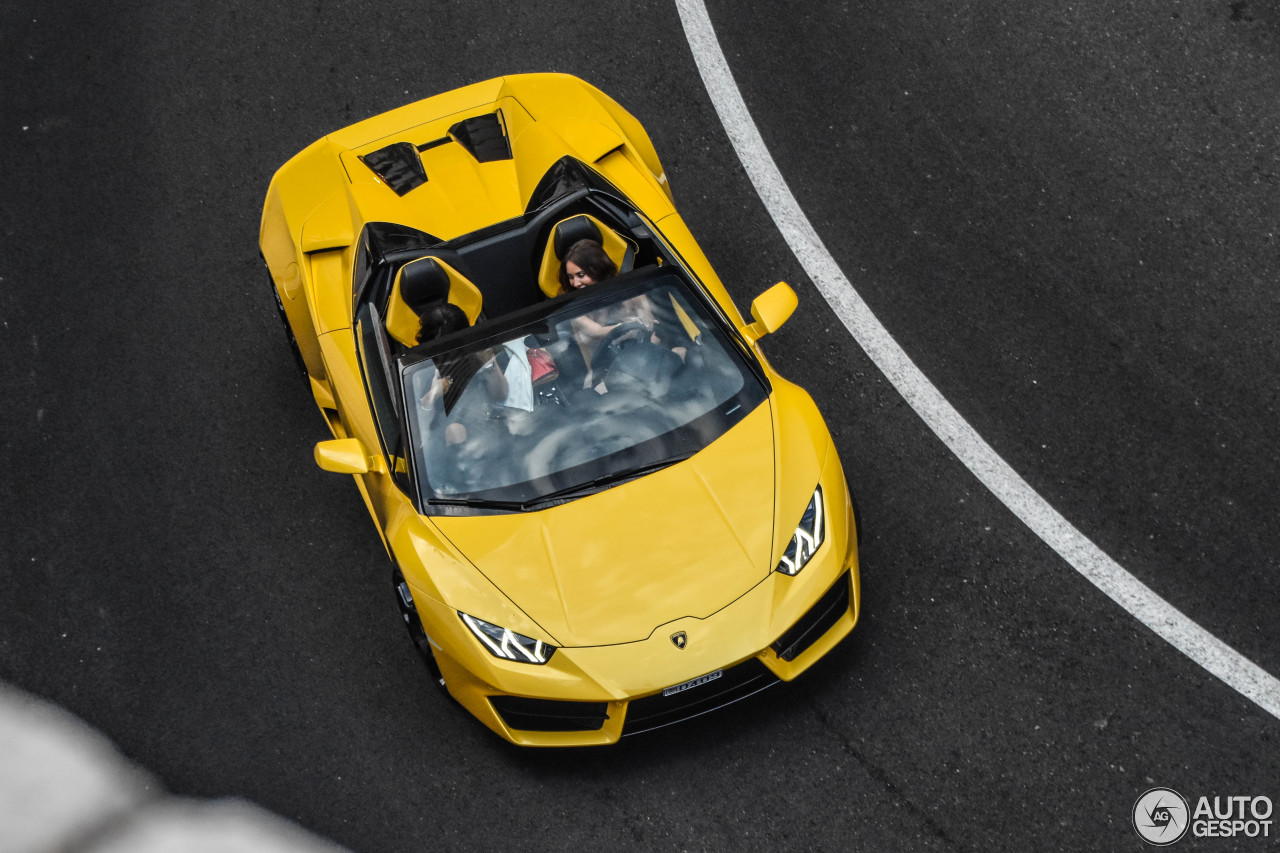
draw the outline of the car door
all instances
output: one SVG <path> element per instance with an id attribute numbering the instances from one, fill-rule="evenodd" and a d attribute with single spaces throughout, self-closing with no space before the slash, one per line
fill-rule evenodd
<path id="1" fill-rule="evenodd" d="M 390 343 L 380 316 L 375 306 L 366 303 L 357 314 L 355 328 L 357 359 L 373 422 L 375 435 L 362 438 L 370 453 L 379 453 L 384 464 L 371 467 L 370 471 L 357 477 L 365 497 L 383 535 L 397 511 L 411 505 L 408 496 L 412 489 L 401 399 L 397 391 L 397 380 L 393 367 Z"/>

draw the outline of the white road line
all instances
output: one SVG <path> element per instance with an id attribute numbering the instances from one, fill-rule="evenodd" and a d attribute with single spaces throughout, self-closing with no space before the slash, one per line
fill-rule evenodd
<path id="1" fill-rule="evenodd" d="M 767 149 L 734 81 L 702 0 L 675 0 L 685 33 L 708 93 L 739 157 L 775 223 L 812 281 L 860 346 L 925 422 L 986 487 L 1077 571 L 1171 645 L 1276 718 L 1280 719 L 1280 681 L 1199 626 L 1115 562 L 1048 504 L 975 431 L 928 380 L 868 308 L 825 247 L 792 194 Z"/>

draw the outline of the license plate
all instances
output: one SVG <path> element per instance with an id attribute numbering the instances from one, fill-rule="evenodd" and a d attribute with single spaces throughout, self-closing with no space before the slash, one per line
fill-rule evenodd
<path id="1" fill-rule="evenodd" d="M 683 683 L 678 685 L 672 686 L 664 689 L 662 695 L 668 696 L 683 692 L 692 689 L 720 678 L 723 674 L 723 670 L 718 670 Z"/>

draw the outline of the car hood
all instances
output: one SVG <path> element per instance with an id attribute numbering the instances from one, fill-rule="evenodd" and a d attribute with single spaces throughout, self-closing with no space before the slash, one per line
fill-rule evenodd
<path id="1" fill-rule="evenodd" d="M 535 513 L 486 516 L 433 518 L 439 529 L 472 563 L 561 646 L 597 646 L 646 639 L 660 625 L 687 616 L 704 618 L 724 607 L 769 575 L 772 549 L 775 481 L 772 419 L 767 402 L 710 445 L 686 461 L 582 499 Z"/>

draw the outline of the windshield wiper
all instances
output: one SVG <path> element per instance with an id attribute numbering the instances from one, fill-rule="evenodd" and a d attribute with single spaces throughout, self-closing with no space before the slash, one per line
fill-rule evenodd
<path id="1" fill-rule="evenodd" d="M 670 457 L 658 462 L 609 473 L 588 481 L 550 492 L 525 502 L 519 506 L 526 509 L 559 499 L 588 494 L 609 486 L 649 474 L 690 458 L 693 453 Z"/>
<path id="2" fill-rule="evenodd" d="M 504 501 L 475 498 L 428 498 L 426 503 L 435 506 L 454 506 L 472 508 L 498 509 L 516 511 L 525 511 L 527 504 L 514 501 Z"/>
<path id="3" fill-rule="evenodd" d="M 506 501 L 470 497 L 460 498 L 428 498 L 425 503 L 435 506 L 451 506 L 524 512 L 553 501 L 588 494 L 608 486 L 643 476 L 690 458 L 693 453 L 670 457 L 659 462 L 609 473 L 591 480 L 553 491 L 526 501 Z"/>

